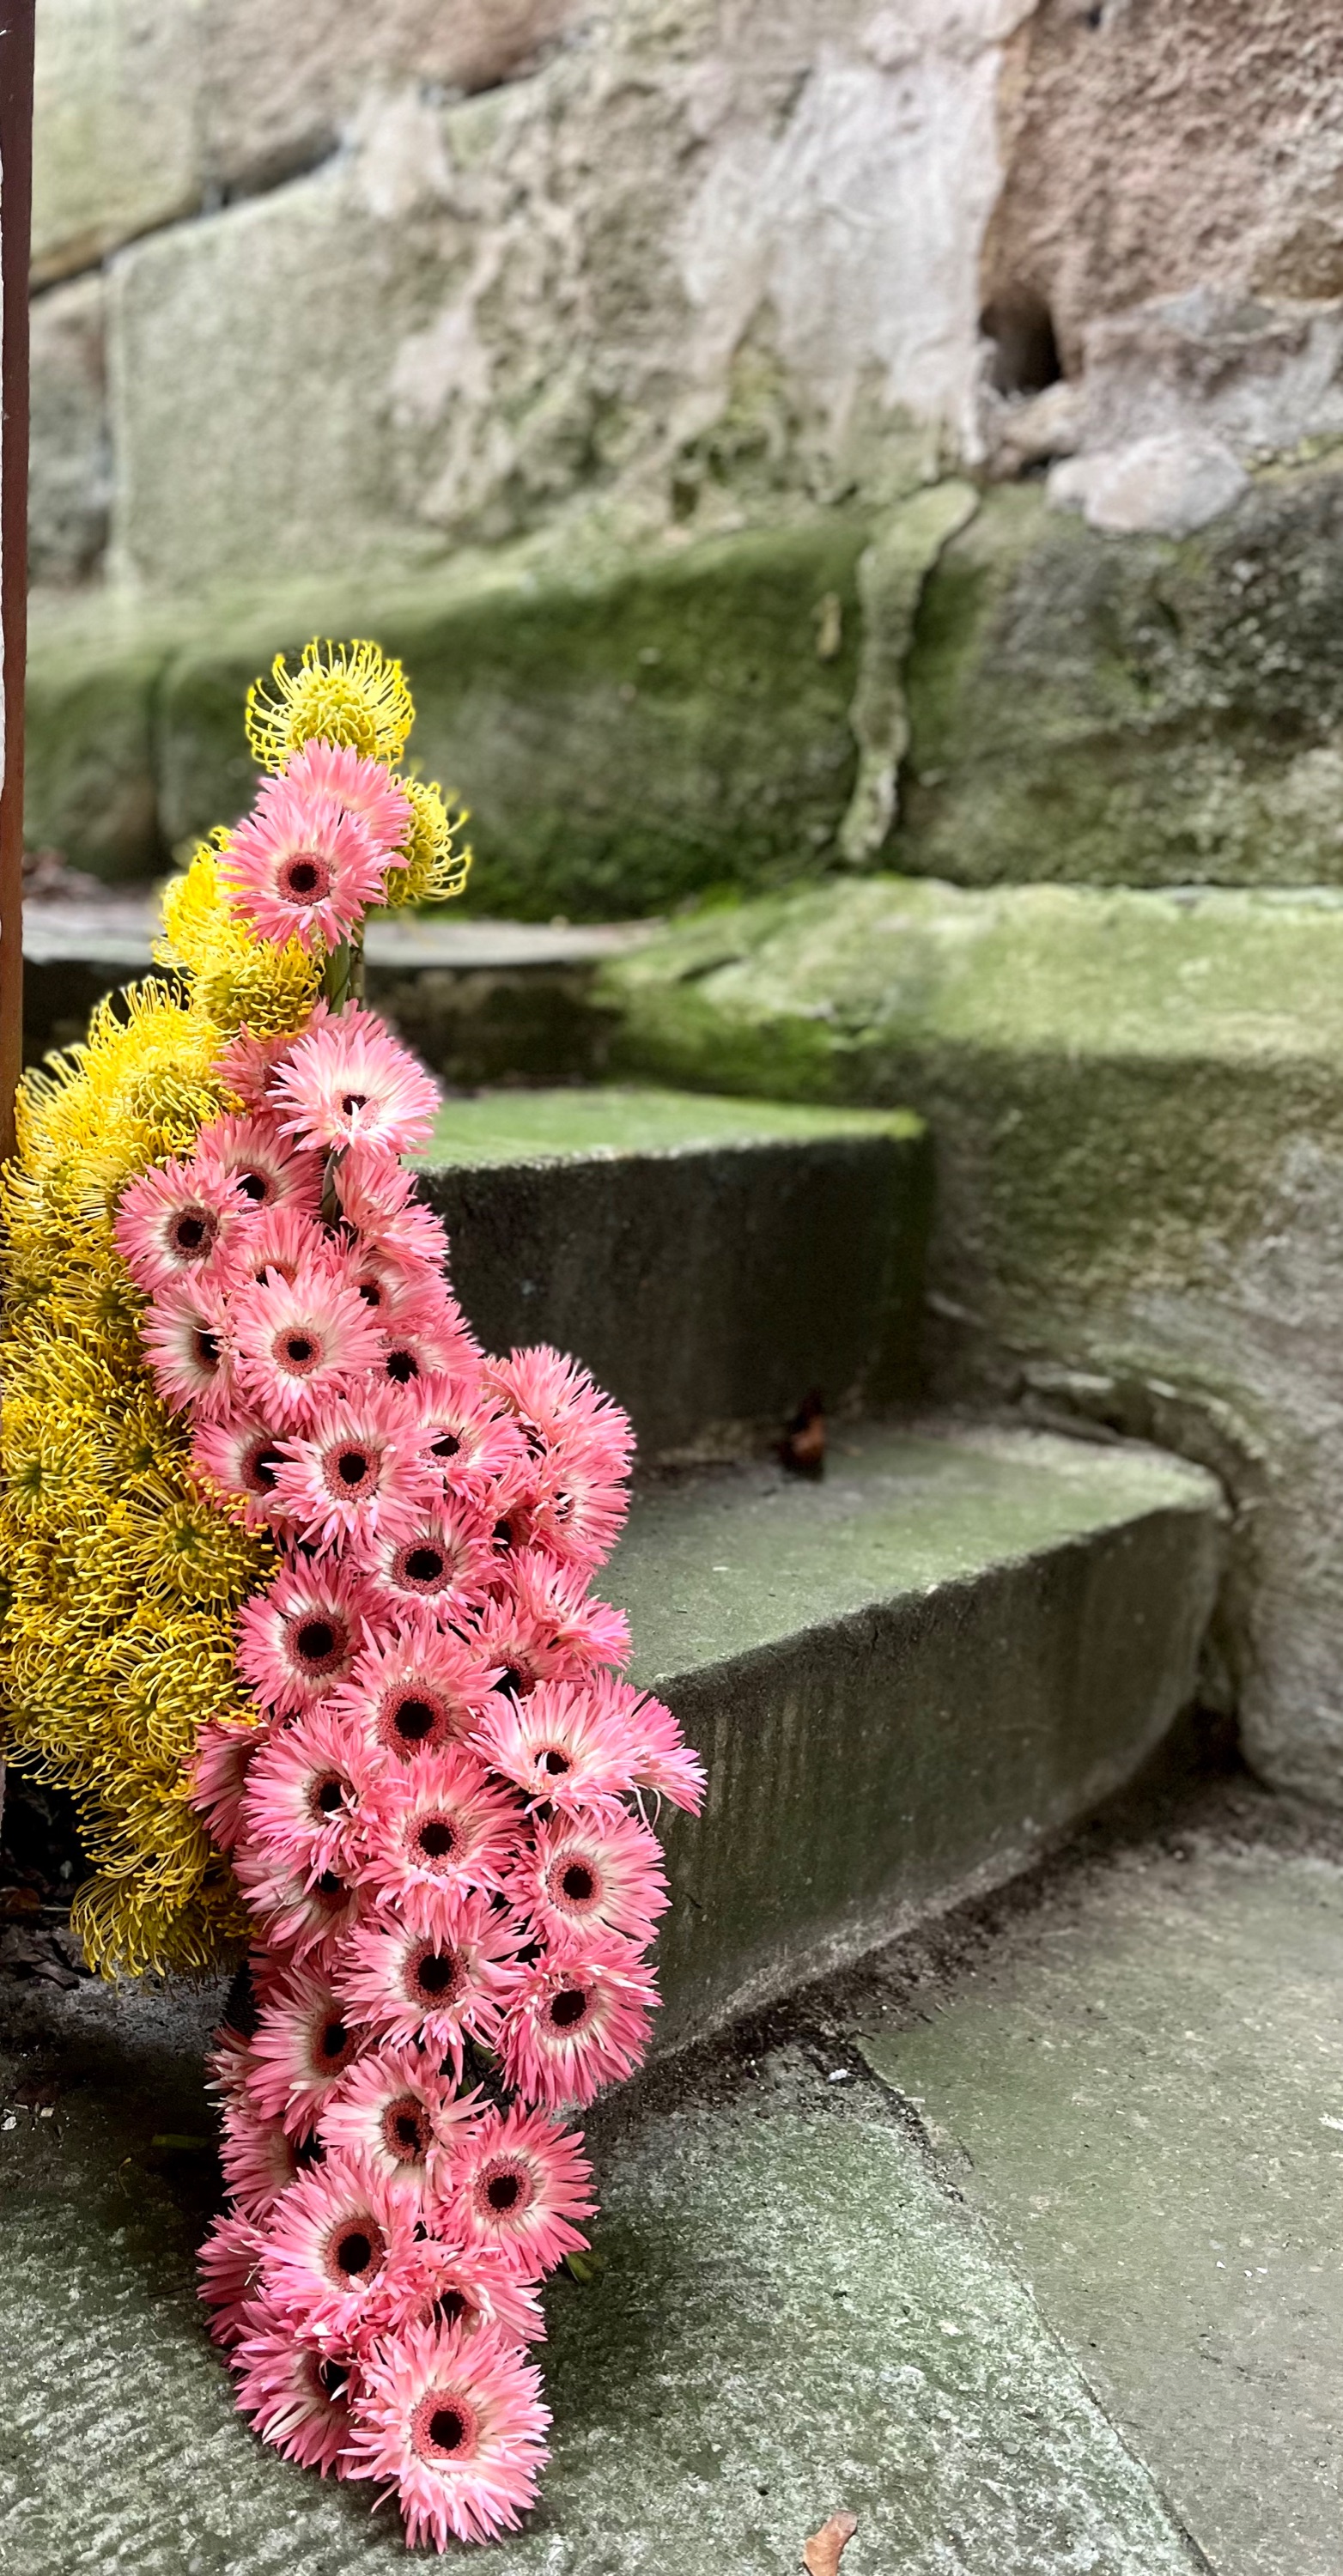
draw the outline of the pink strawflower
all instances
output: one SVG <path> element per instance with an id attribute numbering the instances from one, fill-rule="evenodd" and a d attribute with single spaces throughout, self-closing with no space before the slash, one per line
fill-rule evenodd
<path id="1" fill-rule="evenodd" d="M 511 1552 L 498 1590 L 477 1614 L 476 1631 L 482 1652 L 505 1669 L 503 1686 L 513 1697 L 526 1697 L 542 1680 L 578 1681 L 606 1666 L 624 1664 L 631 1649 L 625 1614 L 587 1595 L 585 1574 L 571 1567 L 563 1567 L 541 1550 L 522 1549 Z"/>
<path id="2" fill-rule="evenodd" d="M 301 2170 L 293 2142 L 275 2119 L 262 2119 L 245 2099 L 225 2106 L 220 2158 L 225 2184 L 242 2217 L 259 2223 Z"/>
<path id="3" fill-rule="evenodd" d="M 384 1909 L 406 1909 L 425 1930 L 450 1943 L 463 1896 L 478 1889 L 490 1893 L 501 1888 L 517 1838 L 520 1817 L 516 1801 L 494 1784 L 478 1760 L 461 1750 L 388 1765 L 365 1805 L 356 1881 Z"/>
<path id="4" fill-rule="evenodd" d="M 419 1408 L 421 1383 L 436 1376 L 458 1373 L 474 1364 L 475 1345 L 455 1300 L 439 1281 L 431 1294 L 415 1299 L 407 1311 L 391 1316 L 384 1331 L 382 1368 L 389 1381 L 414 1391 L 411 1401 Z"/>
<path id="5" fill-rule="evenodd" d="M 250 2042 L 232 2025 L 224 2023 L 213 2033 L 212 2044 L 205 2057 L 206 2089 L 225 2111 L 232 2105 L 247 2098 L 247 2082 L 251 2067 Z"/>
<path id="6" fill-rule="evenodd" d="M 261 2277 L 266 2295 L 321 2350 L 341 2352 L 385 2320 L 395 2305 L 397 2272 L 407 2264 L 413 2243 L 413 2211 L 364 2160 L 350 2154 L 332 2154 L 289 2187 L 268 2217 L 261 2257 Z"/>
<path id="7" fill-rule="evenodd" d="M 422 1510 L 403 1534 L 380 1533 L 359 1549 L 357 1560 L 370 1579 L 384 1615 L 398 1614 L 418 1602 L 434 1605 L 444 1616 L 455 1616 L 482 1600 L 493 1571 L 490 1523 L 479 1508 L 462 1498 L 448 1497 Z"/>
<path id="8" fill-rule="evenodd" d="M 607 1677 L 597 1676 L 582 1683 L 542 1682 L 522 1701 L 495 1694 L 485 1717 L 470 1740 L 484 1761 L 516 1784 L 532 1802 L 561 1812 L 610 1813 L 633 1782 L 626 1734 L 607 1709 Z"/>
<path id="9" fill-rule="evenodd" d="M 248 1110 L 264 1110 L 269 1104 L 268 1083 L 276 1065 L 286 1057 L 294 1042 L 293 1035 L 281 1033 L 256 1038 L 245 1024 L 216 1057 L 214 1069 L 225 1088 Z"/>
<path id="10" fill-rule="evenodd" d="M 422 1374 L 416 1388 L 418 1434 L 427 1457 L 441 1475 L 447 1489 L 480 1503 L 498 1479 L 526 1471 L 527 1452 L 518 1425 L 497 1400 L 486 1391 L 477 1368 L 468 1368 L 455 1375 Z"/>
<path id="11" fill-rule="evenodd" d="M 284 1516 L 276 1499 L 276 1472 L 281 1460 L 275 1429 L 252 1413 L 230 1411 L 222 1420 L 196 1423 L 191 1454 L 202 1481 L 244 1526 L 253 1530 L 282 1524 Z"/>
<path id="12" fill-rule="evenodd" d="M 337 1257 L 341 1276 L 356 1289 L 380 1331 L 391 1335 L 403 1327 L 414 1332 L 437 1317 L 442 1284 L 437 1274 L 411 1255 L 388 1251 L 357 1236 L 342 1244 Z"/>
<path id="13" fill-rule="evenodd" d="M 296 1713 L 312 1705 L 348 1679 L 367 1640 L 368 1589 L 358 1572 L 337 1559 L 306 1563 L 299 1559 L 283 1567 L 265 1592 L 249 1598 L 238 1614 L 238 1670 L 257 1696 L 279 1714 Z"/>
<path id="14" fill-rule="evenodd" d="M 525 1972 L 525 1983 L 505 2019 L 500 2049 L 505 2081 L 528 2100 L 550 2108 L 590 2103 L 603 2086 L 631 2075 L 647 2051 L 652 2011 L 659 2001 L 653 1976 L 631 1944 L 608 1937 L 588 1939 L 542 1957 Z"/>
<path id="15" fill-rule="evenodd" d="M 450 2538 L 485 2541 L 516 2527 L 535 2498 L 550 2416 L 540 2399 L 540 2373 L 493 2327 L 470 2336 L 459 2327 L 412 2326 L 365 2362 L 351 2407 L 351 2465 L 356 2474 L 396 2485 L 410 2547 L 425 2538 L 444 2550 Z"/>
<path id="16" fill-rule="evenodd" d="M 301 2139 L 309 2135 L 334 2087 L 367 2046 L 366 2034 L 346 2017 L 345 2009 L 326 1976 L 308 1967 L 280 1971 L 260 2006 L 247 2069 L 247 2095 L 260 2117 L 281 2120 L 287 2133 Z"/>
<path id="17" fill-rule="evenodd" d="M 159 1289 L 140 1326 L 142 1341 L 157 1391 L 170 1410 L 194 1412 L 198 1419 L 222 1419 L 235 1406 L 236 1394 L 225 1339 L 225 1310 L 218 1290 L 206 1279 L 180 1281 Z"/>
<path id="18" fill-rule="evenodd" d="M 245 2304 L 257 2294 L 263 2240 L 262 2231 L 251 2219 L 231 2213 L 214 2219 L 197 2254 L 200 2272 L 198 2296 L 216 2311 L 210 2330 L 214 2340 L 226 2345 L 235 2342 L 243 2329 Z"/>
<path id="19" fill-rule="evenodd" d="M 302 1431 L 282 1441 L 275 1483 L 277 1501 L 304 1541 L 327 1551 L 344 1549 L 352 1539 L 371 1540 L 379 1534 L 400 1539 L 414 1526 L 418 1514 L 432 1502 L 432 1481 L 421 1457 L 414 1429 L 395 1395 L 375 1385 L 327 1399 L 313 1409 Z"/>
<path id="20" fill-rule="evenodd" d="M 274 1118 L 262 1112 L 249 1115 L 219 1117 L 201 1130 L 191 1168 L 231 1186 L 255 1213 L 288 1206 L 315 1218 L 319 1210 L 323 1185 L 323 1164 L 320 1155 L 299 1150 L 283 1136 Z"/>
<path id="21" fill-rule="evenodd" d="M 671 1710 L 650 1694 L 634 1691 L 628 1684 L 613 1685 L 612 1699 L 620 1702 L 622 1720 L 631 1744 L 630 1760 L 636 1793 L 646 1790 L 691 1814 L 698 1814 L 703 1803 L 707 1776 L 700 1758 L 684 1741 L 680 1726 Z"/>
<path id="22" fill-rule="evenodd" d="M 283 776 L 286 785 L 304 796 L 330 799 L 363 824 L 378 849 L 382 864 L 404 866 L 413 812 L 406 790 L 383 763 L 359 755 L 353 748 L 315 739 L 304 745 L 286 761 Z"/>
<path id="23" fill-rule="evenodd" d="M 292 2318 L 266 2298 L 255 2302 L 232 2356 L 239 2410 L 250 2417 L 259 2436 L 294 2463 L 343 2476 L 349 2473 L 343 2457 L 353 2436 L 348 2398 L 355 2364 L 325 2354 L 296 2338 Z"/>
<path id="24" fill-rule="evenodd" d="M 405 2322 L 460 2327 L 466 2334 L 496 2326 L 511 2344 L 528 2344 L 545 2340 L 546 2328 L 537 2286 L 513 2274 L 495 2248 L 476 2244 L 467 2249 L 433 2236 L 418 2248 L 417 2267 L 422 2277 L 413 2303 L 408 2307 Z M 451 2204 L 434 2204 L 432 2182 L 425 2210 L 432 2223 L 451 2226 Z"/>
<path id="25" fill-rule="evenodd" d="M 402 1606 L 393 1629 L 363 1650 L 334 1703 L 349 1722 L 360 1725 L 369 1743 L 406 1764 L 424 1755 L 440 1755 L 455 1743 L 461 1743 L 477 1724 L 498 1674 L 471 1643 L 439 1627 L 432 1608 L 417 1600 Z"/>
<path id="26" fill-rule="evenodd" d="M 381 2050 L 360 2060 L 334 2089 L 323 2110 L 317 2134 L 331 2152 L 350 2152 L 360 2155 L 390 2189 L 410 2196 L 418 2217 L 420 2201 L 443 2154 L 445 2143 L 475 2116 L 476 2094 L 459 2095 L 438 2075 L 433 2060 L 414 2048 Z"/>
<path id="27" fill-rule="evenodd" d="M 660 1846 L 648 1828 L 623 1813 L 600 1817 L 562 1816 L 540 1824 L 519 1850 L 506 1891 L 514 1909 L 542 1939 L 556 1944 L 581 1943 L 591 1934 L 612 1934 L 641 1947 L 650 1941 L 669 1899 Z"/>
<path id="28" fill-rule="evenodd" d="M 347 1874 L 359 1845 L 359 1830 L 375 1785 L 380 1758 L 370 1753 L 366 1737 L 327 1704 L 318 1704 L 272 1735 L 250 1766 L 242 1807 L 242 1834 L 251 1849 L 300 1874 L 309 1888 L 326 1873 Z"/>
<path id="29" fill-rule="evenodd" d="M 613 1545 L 629 1506 L 625 1486 L 633 1444 L 629 1421 L 622 1409 L 596 1387 L 588 1371 L 551 1348 L 537 1347 L 513 1352 L 508 1359 L 489 1363 L 488 1378 L 516 1416 L 534 1460 L 534 1483 L 528 1496 L 530 1540 L 567 1562 L 591 1566 L 601 1561 Z"/>
<path id="30" fill-rule="evenodd" d="M 509 1922 L 495 1914 L 484 1896 L 461 1897 L 450 1937 L 430 1930 L 423 1920 L 363 1921 L 348 1937 L 335 1977 L 349 2023 L 374 2032 L 381 2043 L 400 2048 L 419 2038 L 427 2049 L 448 2055 L 460 2083 L 466 2039 L 491 2046 L 497 2037 L 503 2013 L 518 1987 L 517 1932 Z"/>
<path id="31" fill-rule="evenodd" d="M 309 954 L 338 946 L 356 928 L 366 908 L 383 900 L 384 857 L 364 824 L 333 796 L 301 790 L 283 776 L 263 783 L 253 812 L 235 827 L 219 855 L 219 875 L 232 909 L 262 938 L 281 948 L 295 937 Z"/>
<path id="32" fill-rule="evenodd" d="M 348 1003 L 338 1015 L 313 1011 L 306 1030 L 271 1077 L 270 1091 L 285 1131 L 301 1143 L 327 1151 L 359 1141 L 379 1142 L 399 1154 L 426 1141 L 440 1100 L 437 1086 L 376 1015 L 357 1003 Z"/>
<path id="33" fill-rule="evenodd" d="M 448 2165 L 448 2208 L 467 2246 L 492 2246 L 511 2271 L 524 2278 L 537 2278 L 554 2267 L 566 2253 L 583 2249 L 589 2240 L 573 2222 L 592 2215 L 591 2170 L 581 2150 L 581 2136 L 559 2129 L 544 2112 L 515 2106 L 506 2113 L 492 2110 L 454 2152 Z"/>
<path id="34" fill-rule="evenodd" d="M 307 1210 L 293 1203 L 264 1210 L 233 1235 L 223 1269 L 223 1284 L 231 1300 L 249 1284 L 261 1285 L 271 1273 L 291 1283 L 314 1265 L 338 1277 L 343 1274 L 326 1231 Z"/>
<path id="35" fill-rule="evenodd" d="M 281 1956 L 296 1965 L 308 1962 L 320 1972 L 328 1969 L 342 1939 L 360 1918 L 362 1902 L 357 1889 L 329 1869 L 313 1881 L 299 1862 L 287 1860 L 265 1846 L 243 1838 L 233 1852 L 234 1873 L 252 1921 L 266 1942 L 266 1956 L 273 1966 Z"/>
<path id="36" fill-rule="evenodd" d="M 401 1164 L 398 1154 L 382 1142 L 358 1138 L 347 1147 L 335 1171 L 336 1186 L 345 1219 L 369 1248 L 423 1262 L 441 1272 L 447 1257 L 447 1233 L 441 1221 L 419 1197 L 416 1176 Z"/>
<path id="37" fill-rule="evenodd" d="M 268 1739 L 268 1726 L 216 1718 L 205 1722 L 198 1731 L 194 1750 L 187 1767 L 190 1786 L 190 1802 L 208 1826 L 212 1840 L 225 1852 L 232 1851 L 239 1829 L 243 1791 L 252 1757 Z"/>
<path id="38" fill-rule="evenodd" d="M 172 1161 L 143 1174 L 121 1193 L 114 1226 L 117 1248 L 137 1287 L 150 1294 L 177 1282 L 210 1274 L 234 1231 L 246 1221 L 247 1202 L 224 1169 Z"/>
<path id="39" fill-rule="evenodd" d="M 313 1261 L 288 1280 L 276 1270 L 232 1299 L 227 1322 L 237 1382 L 245 1398 L 265 1417 L 292 1424 L 306 1421 L 325 1398 L 340 1391 L 345 1377 L 361 1375 L 377 1364 L 380 1342 L 359 1296 L 326 1263 Z"/>

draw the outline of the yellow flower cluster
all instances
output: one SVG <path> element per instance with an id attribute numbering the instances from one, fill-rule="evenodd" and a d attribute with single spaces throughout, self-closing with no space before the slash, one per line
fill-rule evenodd
<path id="1" fill-rule="evenodd" d="M 73 1918 L 91 1965 L 104 1972 L 205 1968 L 247 1924 L 231 1874 L 187 1802 L 184 1766 L 206 1719 L 249 1715 L 234 1674 L 234 1610 L 271 1570 L 270 1542 L 236 1527 L 194 1480 L 183 1426 L 159 1403 L 141 1362 L 139 1298 L 114 1247 L 113 1218 L 121 1189 L 150 1166 L 193 1151 L 202 1124 L 238 1104 L 214 1071 L 222 1046 L 244 1026 L 258 1036 L 301 1029 L 320 988 L 324 961 L 251 938 L 228 909 L 208 847 L 166 891 L 160 962 L 177 971 L 175 984 L 148 982 L 95 1009 L 87 1040 L 25 1077 L 19 1097 L 17 1154 L 0 1179 L 5 1288 L 0 1340 L 0 1569 L 2 1748 L 11 1763 L 73 1792 L 94 1874 L 77 1895 Z M 412 708 L 398 665 L 362 645 L 306 652 L 296 678 L 276 664 L 273 700 L 249 700 L 249 737 L 271 762 L 318 732 L 384 757 L 400 753 Z M 455 889 L 465 872 L 441 798 L 416 783 L 411 900 Z"/>

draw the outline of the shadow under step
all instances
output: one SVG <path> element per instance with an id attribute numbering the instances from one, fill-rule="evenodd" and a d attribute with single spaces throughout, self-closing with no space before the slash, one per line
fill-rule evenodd
<path id="1" fill-rule="evenodd" d="M 1221 1493 L 1204 1471 L 1137 1445 L 1105 1447 L 1017 1430 L 929 1424 L 911 1432 L 855 1425 L 836 1436 L 825 1481 L 806 1484 L 764 1464 L 675 1471 L 645 1485 L 601 1585 L 631 1618 L 637 1679 L 667 1699 L 707 1763 L 710 1793 L 701 1820 L 663 1813 L 675 1902 L 661 1945 L 662 2045 L 677 2043 L 855 1956 L 974 1889 L 1005 1879 L 1135 1773 L 1191 1700 L 1222 1558 Z"/>

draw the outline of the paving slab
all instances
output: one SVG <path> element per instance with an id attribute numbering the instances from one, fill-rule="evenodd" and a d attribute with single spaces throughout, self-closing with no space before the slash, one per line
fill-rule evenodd
<path id="1" fill-rule="evenodd" d="M 868 2061 L 916 2107 L 969 2204 L 987 2218 L 1112 2417 L 1153 2469 L 1220 2576 L 1336 2576 L 1343 2559 L 1343 2275 L 1339 2217 L 1343 2170 L 1343 1870 L 1336 1856 L 1219 1844 L 1201 1834 L 1121 1852 L 1059 1884 L 1040 1905 L 1006 1920 L 967 1973 L 942 1993 L 912 1991 L 910 2026 L 867 2036 Z"/>
<path id="2" fill-rule="evenodd" d="M 1005 1880 L 1134 1773 L 1192 1699 L 1221 1560 L 1220 1498 L 1211 1478 L 1154 1452 L 938 1420 L 917 1427 L 839 1426 L 819 1485 L 761 1463 L 671 1474 L 645 1485 L 601 1584 L 631 1617 L 635 1677 L 666 1697 L 707 1762 L 710 1792 L 701 1820 L 667 1814 L 662 1825 L 678 1902 L 660 1941 L 665 2037 L 680 2039 L 838 1965 L 969 1891 Z"/>
<path id="3" fill-rule="evenodd" d="M 830 2089 L 821 2071 L 785 2048 L 718 2089 L 673 2100 L 619 2099 L 597 2116 L 604 2270 L 587 2288 L 562 2279 L 548 2297 L 547 2393 L 555 2414 L 554 2461 L 527 2532 L 481 2561 L 507 2576 L 661 2576 L 701 2568 L 722 2576 L 784 2576 L 798 2565 L 803 2537 L 839 2506 L 858 2514 L 850 2576 L 1193 2576 L 1199 2562 L 1174 2518 L 972 2216 L 943 2189 L 872 2084 Z M 0 2342 L 0 2566 L 20 2576 L 75 2576 L 90 2568 L 154 2576 L 317 2576 L 406 2561 L 395 2513 L 370 2515 L 368 2490 L 325 2484 L 263 2450 L 233 2412 L 225 2371 L 204 2339 L 191 2255 L 218 2186 L 211 2155 L 153 2145 L 165 2131 L 208 2132 L 198 2048 L 217 2000 L 81 1988 L 64 1995 L 25 1995 L 7 2016 L 0 2141 L 7 2219 L 6 2331 Z"/>
<path id="4" fill-rule="evenodd" d="M 923 1256 L 931 1210 L 931 1149 L 922 1125 L 902 1112 L 834 1111 L 636 1087 L 498 1093 L 445 1103 L 422 1161 L 425 1193 L 450 1227 L 455 1285 L 473 1325 L 491 1349 L 548 1341 L 577 1354 L 630 1411 L 645 1458 L 691 1448 L 739 1448 L 763 1427 L 775 1435 L 813 1387 L 839 1412 L 882 1407 L 916 1388 Z"/>

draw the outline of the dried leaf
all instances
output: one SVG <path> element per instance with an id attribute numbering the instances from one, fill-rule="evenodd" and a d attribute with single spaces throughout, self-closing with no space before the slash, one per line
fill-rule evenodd
<path id="1" fill-rule="evenodd" d="M 858 2528 L 857 2518 L 852 2512 L 842 2511 L 831 2515 L 818 2531 L 809 2537 L 803 2548 L 802 2562 L 808 2576 L 838 2576 L 839 2565 L 842 2554 Z"/>
<path id="2" fill-rule="evenodd" d="M 786 1427 L 777 1451 L 782 1463 L 791 1473 L 817 1478 L 823 1475 L 825 1466 L 826 1428 L 823 1401 L 819 1390 L 811 1389 Z"/>

